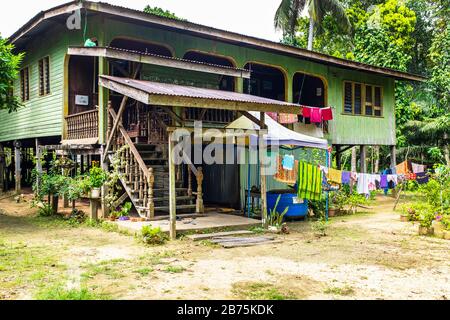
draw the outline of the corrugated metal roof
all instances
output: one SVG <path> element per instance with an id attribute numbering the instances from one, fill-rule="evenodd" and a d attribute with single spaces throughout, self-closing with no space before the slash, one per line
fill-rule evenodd
<path id="1" fill-rule="evenodd" d="M 297 107 L 301 108 L 301 105 L 266 98 L 234 92 L 186 86 L 148 81 L 136 80 L 125 78 L 109 76 L 100 76 L 101 78 L 121 84 L 142 91 L 151 95 L 158 95 L 173 96 L 203 99 L 220 100 L 225 101 L 240 102 L 258 104 Z"/>

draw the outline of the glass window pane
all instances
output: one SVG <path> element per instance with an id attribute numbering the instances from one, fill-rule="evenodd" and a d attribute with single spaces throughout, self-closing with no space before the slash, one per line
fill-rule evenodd
<path id="1" fill-rule="evenodd" d="M 381 106 L 381 88 L 379 87 L 375 87 L 375 105 L 377 106 Z"/>
<path id="2" fill-rule="evenodd" d="M 350 83 L 345 83 L 345 93 L 344 112 L 346 113 L 352 113 L 352 84 Z"/>

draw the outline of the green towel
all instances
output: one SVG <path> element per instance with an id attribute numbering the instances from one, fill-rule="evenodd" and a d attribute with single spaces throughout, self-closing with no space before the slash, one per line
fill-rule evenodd
<path id="1" fill-rule="evenodd" d="M 299 162 L 298 179 L 298 196 L 300 199 L 304 199 L 316 201 L 322 199 L 322 180 L 323 182 L 322 172 L 319 167 L 309 164 L 305 162 Z"/>

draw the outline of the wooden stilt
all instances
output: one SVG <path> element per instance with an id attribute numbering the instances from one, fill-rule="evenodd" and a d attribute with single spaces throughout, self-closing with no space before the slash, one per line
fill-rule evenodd
<path id="1" fill-rule="evenodd" d="M 265 171 L 266 161 L 265 162 L 267 150 L 266 145 L 264 141 L 264 130 L 266 129 L 265 120 L 265 113 L 261 111 L 260 116 L 260 120 L 259 143 L 259 148 L 260 170 L 260 180 L 261 184 L 260 188 L 261 194 L 261 200 L 262 220 L 263 226 L 267 228 L 268 219 L 267 198 L 266 175 L 266 169 Z"/>
<path id="2" fill-rule="evenodd" d="M 40 145 L 39 139 L 36 138 L 35 140 L 36 148 L 36 169 L 37 173 L 36 180 L 36 184 L 37 188 L 36 189 L 36 193 L 39 193 L 40 180 L 42 173 L 42 151 Z"/>
<path id="3" fill-rule="evenodd" d="M 154 218 L 155 214 L 154 194 L 154 185 L 155 179 L 154 174 L 154 170 L 153 168 L 149 168 L 148 185 L 148 208 L 149 218 Z"/>
<path id="4" fill-rule="evenodd" d="M 203 194 L 203 181 L 204 179 L 203 170 L 200 166 L 197 170 L 197 176 L 196 174 L 197 182 L 197 195 L 196 208 L 196 212 L 197 214 L 201 214 L 204 213 Z"/>
<path id="5" fill-rule="evenodd" d="M 171 240 L 176 240 L 176 170 L 174 161 L 173 157 L 174 141 L 172 141 L 172 132 L 169 135 L 169 144 L 168 142 L 169 148 L 168 152 L 169 166 L 169 195 L 170 225 L 170 236 Z"/>
<path id="6" fill-rule="evenodd" d="M 5 165 L 6 161 L 5 160 L 5 156 L 2 144 L 0 144 L 0 191 L 6 192 L 5 191 L 5 181 L 6 177 L 5 172 Z"/>
<path id="7" fill-rule="evenodd" d="M 341 160 L 342 158 L 341 150 L 341 146 L 337 146 L 335 147 L 336 151 L 336 165 L 338 170 L 341 170 L 342 168 Z"/>
<path id="8" fill-rule="evenodd" d="M 107 195 L 109 191 L 107 186 L 104 184 L 101 189 L 102 193 L 101 199 L 102 217 L 105 218 L 109 216 L 110 210 L 105 200 Z M 108 164 L 105 160 L 104 162 L 102 157 L 100 157 L 101 163 L 101 167 L 104 171 L 108 171 L 109 169 Z"/>
<path id="9" fill-rule="evenodd" d="M 351 170 L 352 172 L 356 172 L 357 170 L 357 148 L 355 145 L 352 149 L 351 162 Z"/>
<path id="10" fill-rule="evenodd" d="M 19 141 L 14 142 L 15 160 L 15 190 L 16 194 L 20 194 L 21 192 L 21 151 L 20 149 L 21 145 Z"/>
<path id="11" fill-rule="evenodd" d="M 360 169 L 361 173 L 367 173 L 367 164 L 366 160 L 367 146 L 361 145 L 360 148 Z"/>

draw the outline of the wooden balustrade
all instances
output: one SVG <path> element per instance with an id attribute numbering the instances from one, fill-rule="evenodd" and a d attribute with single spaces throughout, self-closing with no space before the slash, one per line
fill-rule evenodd
<path id="1" fill-rule="evenodd" d="M 85 139 L 90 138 L 98 138 L 98 110 L 91 110 L 77 114 L 66 116 L 65 118 L 67 125 L 67 135 L 66 139 L 69 140 Z"/>

